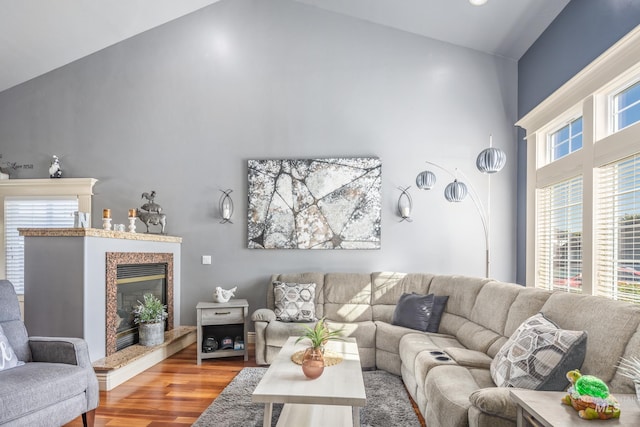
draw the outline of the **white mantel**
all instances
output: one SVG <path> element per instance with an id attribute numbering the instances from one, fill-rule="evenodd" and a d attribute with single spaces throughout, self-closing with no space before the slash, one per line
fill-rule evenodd
<path id="1" fill-rule="evenodd" d="M 68 229 L 20 229 L 20 234 L 25 236 L 25 323 L 30 335 L 82 337 L 87 341 L 92 362 L 106 356 L 106 254 L 115 252 L 136 253 L 173 253 L 173 283 L 174 327 L 179 326 L 180 316 L 181 238 L 172 236 L 108 231 L 93 229 L 72 228 Z"/>

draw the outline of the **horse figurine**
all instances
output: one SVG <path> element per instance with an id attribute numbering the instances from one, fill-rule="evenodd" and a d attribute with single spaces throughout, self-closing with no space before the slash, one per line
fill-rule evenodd
<path id="1" fill-rule="evenodd" d="M 165 234 L 166 220 L 166 214 L 162 213 L 152 212 L 146 212 L 136 208 L 136 214 L 137 218 L 141 220 L 145 224 L 147 229 L 147 233 L 149 233 L 149 225 L 161 225 L 161 234 Z"/>

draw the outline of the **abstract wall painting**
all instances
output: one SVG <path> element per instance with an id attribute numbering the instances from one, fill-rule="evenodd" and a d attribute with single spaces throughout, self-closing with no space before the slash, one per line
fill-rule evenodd
<path id="1" fill-rule="evenodd" d="M 356 158 L 297 159 L 281 160 L 248 160 L 248 248 L 263 249 L 379 249 L 381 230 L 381 160 L 374 157 Z"/>

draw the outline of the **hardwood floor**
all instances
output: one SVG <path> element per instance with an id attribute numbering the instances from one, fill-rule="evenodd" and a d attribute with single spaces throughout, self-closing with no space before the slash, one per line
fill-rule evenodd
<path id="1" fill-rule="evenodd" d="M 242 368 L 256 366 L 254 356 L 246 363 L 239 357 L 203 360 L 201 367 L 196 365 L 196 343 L 186 348 L 110 391 L 100 393 L 100 404 L 96 411 L 95 426 L 124 427 L 149 427 L 190 426 L 220 393 Z M 65 427 L 82 427 L 82 419 L 79 417 Z M 255 354 L 250 346 L 250 355 Z M 420 418 L 423 427 L 425 422 Z"/>

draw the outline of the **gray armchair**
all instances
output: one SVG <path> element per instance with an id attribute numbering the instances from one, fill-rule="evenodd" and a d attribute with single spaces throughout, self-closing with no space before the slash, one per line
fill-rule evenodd
<path id="1" fill-rule="evenodd" d="M 81 415 L 85 426 L 93 426 L 95 411 L 99 401 L 98 382 L 90 361 L 87 344 L 83 339 L 76 338 L 42 337 L 28 337 L 24 324 L 21 320 L 18 299 L 12 284 L 6 280 L 0 280 L 0 325 L 18 359 L 25 362 L 23 365 L 0 371 L 0 425 L 15 427 L 21 426 L 38 427 L 60 426 L 71 421 Z"/>

